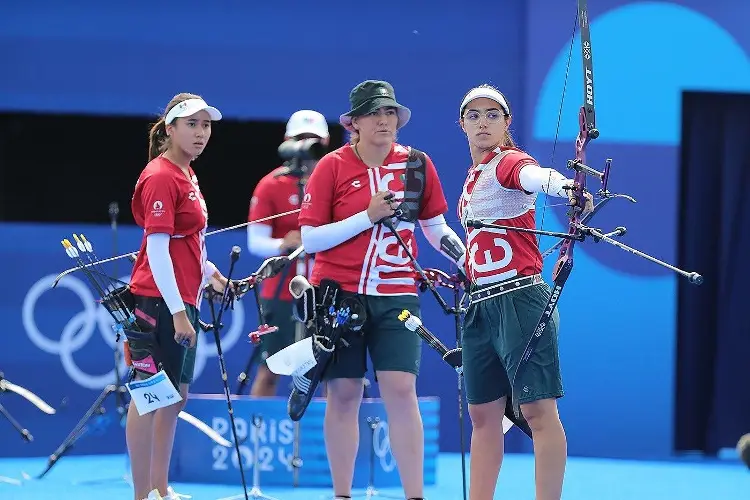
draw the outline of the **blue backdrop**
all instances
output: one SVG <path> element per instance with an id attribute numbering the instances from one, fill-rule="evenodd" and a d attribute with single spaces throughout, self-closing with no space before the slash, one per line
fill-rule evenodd
<path id="1" fill-rule="evenodd" d="M 557 0 L 443 1 L 423 5 L 386 0 L 354 9 L 307 3 L 281 12 L 275 5 L 252 3 L 220 10 L 203 2 L 129 2 L 127 8 L 90 1 L 67 3 L 42 1 L 4 2 L 0 9 L 0 110 L 137 115 L 158 113 L 173 94 L 185 90 L 202 94 L 233 118 L 285 120 L 295 109 L 315 107 L 333 121 L 346 109 L 349 89 L 364 78 L 382 78 L 393 82 L 400 100 L 412 108 L 414 118 L 400 134 L 400 141 L 426 150 L 436 162 L 451 208 L 448 218 L 459 232 L 453 212 L 469 159 L 465 141 L 456 122 L 458 102 L 471 86 L 488 81 L 503 89 L 515 106 L 514 132 L 521 145 L 547 165 L 557 136 L 555 165 L 559 170 L 573 153 L 577 109 L 582 99 L 579 43 L 574 46 L 559 134 L 556 125 L 576 4 Z M 638 205 L 612 203 L 597 220 L 601 227 L 628 226 L 625 241 L 668 261 L 674 261 L 679 149 L 680 95 L 683 90 L 750 91 L 749 31 L 750 3 L 738 0 L 646 2 L 590 1 L 599 138 L 590 148 L 589 163 L 600 169 L 606 157 L 614 158 L 610 189 L 634 195 Z M 567 395 L 560 403 L 572 454 L 613 457 L 664 457 L 672 452 L 675 333 L 675 278 L 661 269 L 615 249 L 578 244 L 576 266 L 560 301 L 562 366 Z M 87 233 L 103 257 L 111 252 L 107 227 L 15 225 L 0 226 L 0 256 L 7 265 L 0 304 L 6 330 L 0 338 L 0 367 L 10 379 L 29 386 L 54 403 L 67 396 L 67 409 L 52 417 L 38 415 L 11 395 L 1 400 L 38 438 L 32 445 L 0 447 L 0 453 L 47 455 L 59 443 L 111 375 L 111 337 L 103 315 L 94 312 L 78 276 L 65 280 L 69 287 L 47 292 L 48 278 L 69 265 L 58 241 L 75 230 Z M 441 449 L 458 449 L 455 375 L 425 350 L 418 392 L 441 397 Z M 238 374 L 251 350 L 244 337 L 256 325 L 253 310 L 247 306 L 236 308 L 224 338 L 230 375 Z M 221 392 L 214 349 L 204 340 L 198 359 L 195 392 Z M 122 451 L 123 438 L 104 418 L 92 430 L 108 439 L 84 439 L 78 451 Z M 245 246 L 245 233 L 239 230 L 210 239 L 211 258 L 224 270 L 231 245 Z M 454 341 L 453 326 L 427 295 L 423 306 L 431 328 L 448 344 Z M 546 230 L 562 229 L 561 212 L 541 199 L 538 218 Z M 137 248 L 140 235 L 135 228 L 121 228 L 120 249 Z M 423 266 L 443 266 L 445 262 L 420 239 Z M 508 449 L 529 451 L 529 442 L 514 435 Z M 259 262 L 243 255 L 239 269 L 249 273 Z M 0 420 L 0 442 L 17 439 Z M 190 73 L 176 77 L 176 68 Z"/>

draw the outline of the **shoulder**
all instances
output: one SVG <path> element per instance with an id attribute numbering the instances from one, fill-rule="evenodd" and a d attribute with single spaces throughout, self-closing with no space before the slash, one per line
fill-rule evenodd
<path id="1" fill-rule="evenodd" d="M 339 169 L 353 165 L 357 159 L 352 149 L 351 145 L 347 144 L 335 150 L 329 152 L 320 159 L 313 170 L 313 174 L 317 172 L 334 172 Z"/>
<path id="2" fill-rule="evenodd" d="M 177 173 L 170 162 L 162 157 L 159 156 L 148 163 L 141 173 L 141 178 L 177 179 Z"/>
<path id="3" fill-rule="evenodd" d="M 429 154 L 424 151 L 412 146 L 402 145 L 395 142 L 393 150 L 393 158 L 395 162 L 406 162 L 411 154 L 417 153 L 423 155 L 428 166 L 429 165 L 433 165 L 433 162 Z"/>
<path id="4" fill-rule="evenodd" d="M 276 174 L 280 172 L 284 168 L 283 165 L 275 168 L 271 171 L 265 175 L 258 181 L 257 188 L 268 188 L 273 187 L 282 183 L 283 177 L 276 177 Z"/>
<path id="5" fill-rule="evenodd" d="M 178 179 L 174 170 L 169 163 L 169 162 L 161 157 L 157 157 L 148 163 L 141 173 L 136 184 L 136 188 L 147 183 L 151 185 L 155 183 L 162 184 L 177 184 L 177 179 Z"/>
<path id="6" fill-rule="evenodd" d="M 412 148 L 409 146 L 402 145 L 397 143 L 394 143 L 390 159 L 390 163 L 397 163 L 406 162 Z"/>
<path id="7" fill-rule="evenodd" d="M 536 163 L 536 160 L 528 153 L 516 147 L 503 147 L 505 146 L 496 148 L 493 152 L 497 155 L 503 154 L 501 162 L 513 165 L 522 162 L 525 164 L 532 163 Z"/>

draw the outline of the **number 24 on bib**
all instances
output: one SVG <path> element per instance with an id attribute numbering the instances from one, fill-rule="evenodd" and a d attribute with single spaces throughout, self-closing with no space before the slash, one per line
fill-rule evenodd
<path id="1" fill-rule="evenodd" d="M 182 397 L 171 382 L 164 371 L 163 370 L 145 380 L 132 381 L 126 384 L 132 400 L 135 404 L 139 415 L 144 415 L 156 410 L 173 404 L 182 401 Z"/>

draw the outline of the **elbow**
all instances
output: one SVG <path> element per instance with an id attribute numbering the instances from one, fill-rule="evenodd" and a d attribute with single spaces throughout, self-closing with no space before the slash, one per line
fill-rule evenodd
<path id="1" fill-rule="evenodd" d="M 256 244 L 255 244 L 253 239 L 250 239 L 247 246 L 250 253 L 255 256 L 262 256 L 260 255 L 259 254 L 259 249 Z"/>
<path id="2" fill-rule="evenodd" d="M 251 254 L 256 256 L 263 257 L 260 253 L 261 251 L 260 245 L 258 243 L 262 236 L 253 231 L 251 227 L 248 227 L 247 236 L 247 249 Z"/>
<path id="3" fill-rule="evenodd" d="M 321 251 L 320 245 L 316 245 L 315 238 L 308 238 L 302 237 L 301 239 L 303 247 L 306 253 L 311 254 L 317 253 Z"/>
<path id="4" fill-rule="evenodd" d="M 303 247 L 306 253 L 311 254 L 317 253 L 323 250 L 320 245 L 316 240 L 314 232 L 314 228 L 307 226 L 303 226 L 300 233 L 301 241 Z"/>

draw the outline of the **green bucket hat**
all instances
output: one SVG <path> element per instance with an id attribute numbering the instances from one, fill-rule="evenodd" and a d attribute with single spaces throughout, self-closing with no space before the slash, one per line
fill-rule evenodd
<path id="1" fill-rule="evenodd" d="M 351 125 L 353 117 L 362 116 L 370 113 L 382 107 L 392 107 L 396 108 L 398 117 L 398 123 L 397 128 L 401 128 L 407 124 L 411 115 L 410 109 L 400 104 L 396 101 L 394 89 L 388 82 L 375 80 L 366 80 L 355 87 L 350 93 L 351 110 L 340 116 L 340 122 L 348 131 L 353 131 Z"/>

